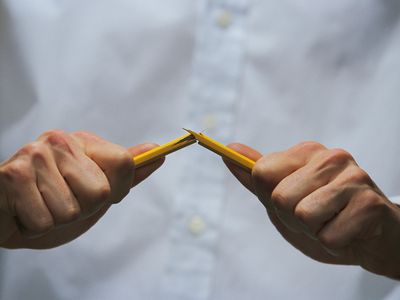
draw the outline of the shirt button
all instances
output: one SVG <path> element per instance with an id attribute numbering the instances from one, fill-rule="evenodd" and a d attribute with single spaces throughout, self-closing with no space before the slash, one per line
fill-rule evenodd
<path id="1" fill-rule="evenodd" d="M 227 28 L 231 25 L 232 21 L 232 14 L 228 11 L 222 11 L 219 15 L 217 19 L 217 23 L 220 28 Z"/>
<path id="2" fill-rule="evenodd" d="M 198 216 L 193 216 L 190 221 L 188 225 L 188 230 L 189 228 L 190 233 L 197 236 L 201 234 L 205 231 L 206 225 L 203 218 L 202 218 Z"/>
<path id="3" fill-rule="evenodd" d="M 217 120 L 214 114 L 208 114 L 203 116 L 202 121 L 203 130 L 209 130 L 215 128 L 217 124 Z"/>

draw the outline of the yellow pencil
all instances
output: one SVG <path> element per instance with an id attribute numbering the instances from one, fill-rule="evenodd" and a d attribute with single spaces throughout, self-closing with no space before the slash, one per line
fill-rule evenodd
<path id="1" fill-rule="evenodd" d="M 237 165 L 247 170 L 251 171 L 256 162 L 239 153 L 214 140 L 207 136 L 201 133 L 197 133 L 191 130 L 184 129 L 195 137 L 199 144 L 221 156 L 230 160 Z"/>
<path id="2" fill-rule="evenodd" d="M 171 141 L 165 144 L 152 149 L 137 156 L 133 157 L 133 160 L 136 167 L 139 167 L 149 163 L 178 150 L 192 144 L 196 142 L 195 137 L 191 134 L 186 134 L 186 135 Z"/>

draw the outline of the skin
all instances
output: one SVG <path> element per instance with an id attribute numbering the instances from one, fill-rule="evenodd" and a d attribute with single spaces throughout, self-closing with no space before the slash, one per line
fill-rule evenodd
<path id="1" fill-rule="evenodd" d="M 331 264 L 358 265 L 371 272 L 400 280 L 400 208 L 388 200 L 365 171 L 360 168 L 349 153 L 341 149 L 328 149 L 319 143 L 305 142 L 284 151 L 263 156 L 255 150 L 243 144 L 230 144 L 231 148 L 250 158 L 256 162 L 251 174 L 228 161 L 224 162 L 237 179 L 257 197 L 265 207 L 270 220 L 285 239 L 304 254 L 318 261 Z"/>
<path id="2" fill-rule="evenodd" d="M 226 165 L 241 183 L 257 196 L 266 209 L 271 221 L 286 240 L 306 255 L 320 262 L 335 264 L 358 265 L 369 271 L 396 279 L 400 279 L 400 208 L 388 200 L 371 179 L 367 173 L 360 168 L 349 153 L 340 149 L 329 149 L 315 142 L 305 142 L 284 151 L 263 156 L 255 150 L 242 144 L 231 144 L 230 147 L 257 162 L 251 173 L 225 160 Z M 132 188 L 146 178 L 163 163 L 163 159 L 140 168 L 135 168 L 131 157 L 157 146 L 153 144 L 145 144 L 126 149 L 86 132 L 67 133 L 60 131 L 49 131 L 40 136 L 37 141 L 24 146 L 14 156 L 0 164 L 0 246 L 7 248 L 30 248 L 41 249 L 55 247 L 71 241 L 85 232 L 99 220 L 112 205 L 122 200 Z"/>
<path id="3" fill-rule="evenodd" d="M 69 134 L 62 131 L 53 130 L 43 134 L 35 141 L 22 147 L 15 155 L 0 164 L 0 246 L 7 248 L 28 248 L 41 249 L 55 247 L 66 243 L 76 238 L 85 232 L 99 220 L 113 204 L 118 203 L 129 193 L 130 189 L 146 178 L 163 163 L 163 159 L 139 168 L 135 168 L 132 157 L 158 146 L 154 144 L 143 144 L 127 149 L 104 140 L 91 133 L 83 132 L 77 132 Z"/>

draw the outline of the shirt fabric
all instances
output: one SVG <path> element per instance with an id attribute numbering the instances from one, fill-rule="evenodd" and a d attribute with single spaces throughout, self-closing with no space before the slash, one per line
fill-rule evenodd
<path id="1" fill-rule="evenodd" d="M 339 147 L 348 150 L 388 196 L 400 194 L 399 138 L 400 56 L 400 6 L 398 1 L 354 0 L 320 1 L 298 0 L 211 0 L 207 1 L 165 0 L 133 0 L 41 1 L 0 0 L 0 157 L 4 159 L 48 129 L 57 128 L 67 131 L 86 130 L 126 147 L 147 141 L 163 143 L 183 134 L 182 127 L 205 131 L 208 135 L 224 143 L 239 141 L 266 153 L 285 149 L 304 140 L 316 140 L 330 147 Z M 270 222 L 262 205 L 236 181 L 216 155 L 198 146 L 193 145 L 169 157 L 163 167 L 132 191 L 120 204 L 116 205 L 88 232 L 69 244 L 50 250 L 1 250 L 0 255 L 0 299 L 191 299 L 195 300 L 218 299 L 399 299 L 398 282 L 369 273 L 356 266 L 336 266 L 318 263 L 305 256 L 285 241 Z"/>

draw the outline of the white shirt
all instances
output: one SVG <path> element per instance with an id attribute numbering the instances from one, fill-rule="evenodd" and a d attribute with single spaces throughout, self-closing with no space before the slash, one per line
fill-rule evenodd
<path id="1" fill-rule="evenodd" d="M 282 150 L 304 140 L 316 140 L 330 147 L 340 147 L 348 150 L 388 196 L 400 194 L 399 138 L 400 120 L 400 8 L 396 1 L 356 0 L 319 1 L 228 0 L 200 1 L 172 0 L 133 0 L 41 1 L 3 0 L 0 5 L 0 155 L 3 160 L 47 129 L 89 130 L 113 142 L 128 146 L 147 141 L 162 143 L 184 134 L 180 128 L 207 129 L 207 134 L 223 143 L 241 141 L 265 153 Z M 159 171 L 133 190 L 126 199 L 114 207 L 88 232 L 73 242 L 53 250 L 2 250 L 0 258 L 0 299 L 11 299 L 231 299 L 399 299 L 398 282 L 363 271 L 358 267 L 325 265 L 309 259 L 288 244 L 271 225 L 261 203 L 235 180 L 216 155 L 198 146 L 190 147 L 170 156 Z"/>

